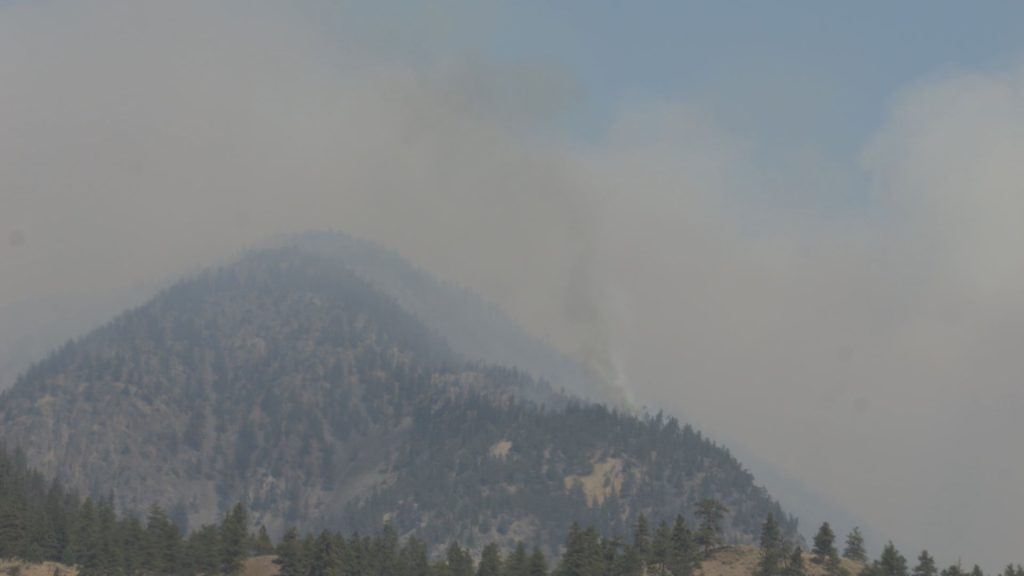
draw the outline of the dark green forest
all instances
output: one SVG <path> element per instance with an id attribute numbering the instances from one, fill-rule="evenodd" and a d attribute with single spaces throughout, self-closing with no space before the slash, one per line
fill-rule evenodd
<path id="1" fill-rule="evenodd" d="M 630 537 L 611 536 L 573 521 L 560 540 L 559 557 L 549 557 L 540 546 L 527 547 L 522 541 L 505 548 L 488 542 L 477 555 L 457 541 L 449 541 L 438 554 L 429 552 L 439 544 L 413 536 L 402 538 L 390 522 L 371 533 L 342 533 L 325 530 L 313 535 L 290 527 L 275 545 L 262 525 L 254 529 L 247 507 L 238 503 L 216 524 L 204 525 L 186 535 L 161 507 L 152 505 L 144 519 L 132 514 L 117 514 L 112 497 L 96 500 L 81 497 L 29 468 L 22 454 L 0 452 L 0 558 L 15 558 L 31 562 L 49 560 L 78 567 L 82 576 L 168 576 L 241 574 L 246 558 L 273 554 L 282 576 L 591 576 L 691 576 L 722 544 L 722 521 L 727 510 L 719 501 L 708 499 L 698 502 L 696 523 L 690 525 L 682 515 L 654 524 L 642 514 L 630 528 Z M 810 563 L 822 566 L 826 576 L 985 576 L 977 565 L 967 572 L 958 563 L 940 571 L 927 551 L 922 552 L 912 569 L 905 558 L 890 541 L 876 560 L 869 561 L 858 529 L 848 535 L 841 556 L 864 565 L 859 575 L 851 575 L 840 564 L 834 533 L 826 522 L 814 537 Z M 801 543 L 785 538 L 771 513 L 761 526 L 760 559 L 754 576 L 808 576 Z M 1024 567 L 1009 564 L 1000 576 L 1024 576 Z"/>

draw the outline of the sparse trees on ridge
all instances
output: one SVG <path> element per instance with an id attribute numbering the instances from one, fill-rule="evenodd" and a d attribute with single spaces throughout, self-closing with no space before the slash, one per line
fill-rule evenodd
<path id="1" fill-rule="evenodd" d="M 394 527 L 387 523 L 371 535 L 344 535 L 327 530 L 305 535 L 290 527 L 275 548 L 264 526 L 253 530 L 247 508 L 240 503 L 227 512 L 220 523 L 199 527 L 186 537 L 161 506 L 152 506 L 143 521 L 131 515 L 118 516 L 111 497 L 83 500 L 28 469 L 22 458 L 0 453 L 0 556 L 31 561 L 52 560 L 75 565 L 82 576 L 150 576 L 229 575 L 241 573 L 246 557 L 274 552 L 281 576 L 549 576 L 548 560 L 540 547 L 535 546 L 530 554 L 522 542 L 506 557 L 495 543 L 484 545 L 478 561 L 460 543 L 451 542 L 444 553 L 432 561 L 427 543 L 414 536 L 401 538 Z M 605 536 L 594 527 L 574 523 L 566 534 L 562 556 L 553 559 L 555 576 L 692 576 L 701 565 L 702 551 L 718 544 L 726 511 L 722 503 L 706 499 L 697 506 L 699 529 L 692 532 L 680 514 L 671 525 L 660 518 L 652 535 L 647 516 L 638 517 L 631 539 Z M 754 576 L 807 576 L 802 549 L 786 542 L 781 523 L 770 513 L 761 527 L 761 555 Z M 967 572 L 958 563 L 939 572 L 929 552 L 922 551 L 912 572 L 892 541 L 887 544 L 878 559 L 865 567 L 860 576 L 985 576 L 977 565 Z M 830 525 L 824 524 L 814 541 L 814 557 L 826 567 L 838 558 Z M 863 539 L 855 528 L 848 537 L 844 556 L 855 560 L 863 551 Z M 1024 576 L 1024 567 L 1010 564 L 999 576 Z"/>

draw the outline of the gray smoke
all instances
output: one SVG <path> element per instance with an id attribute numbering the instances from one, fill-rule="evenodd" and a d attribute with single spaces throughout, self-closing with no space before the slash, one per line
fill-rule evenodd
<path id="1" fill-rule="evenodd" d="M 799 149 L 775 165 L 748 138 L 729 133 L 694 103 L 637 101 L 621 111 L 612 130 L 583 144 L 556 129 L 575 101 L 585 96 L 558 62 L 494 63 L 472 51 L 472 33 L 455 45 L 439 38 L 462 34 L 478 13 L 453 19 L 449 4 L 393 20 L 355 21 L 351 10 L 314 2 L 11 2 L 0 6 L 0 239 L 0 308 L 163 282 L 282 233 L 338 228 L 395 249 L 442 278 L 460 283 L 498 303 L 531 331 L 579 358 L 643 403 L 683 414 L 716 437 L 770 463 L 858 514 L 909 553 L 927 545 L 946 563 L 957 553 L 995 567 L 1017 557 L 1024 514 L 1024 464 L 1013 456 L 1024 429 L 1018 346 L 1024 321 L 1022 262 L 1024 72 L 930 78 L 901 94 L 859 159 L 830 158 Z M 865 181 L 856 209 L 834 209 L 828 199 Z M 392 46 L 390 38 L 407 37 L 412 20 L 423 47 Z"/>

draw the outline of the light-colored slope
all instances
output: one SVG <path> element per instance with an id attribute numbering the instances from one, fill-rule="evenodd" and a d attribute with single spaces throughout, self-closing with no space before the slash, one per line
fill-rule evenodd
<path id="1" fill-rule="evenodd" d="M 247 559 L 244 565 L 243 572 L 243 576 L 276 576 L 279 572 L 279 566 L 272 562 L 277 556 L 269 555 L 259 556 Z"/>
<path id="2" fill-rule="evenodd" d="M 760 558 L 760 549 L 755 546 L 728 546 L 715 551 L 711 558 L 703 561 L 701 573 L 704 576 L 751 576 L 754 572 Z M 826 576 L 825 567 L 812 562 L 812 556 L 805 552 L 804 559 L 808 576 Z M 846 559 L 841 559 L 841 566 L 852 576 L 857 576 L 863 568 L 862 564 Z"/>
<path id="3" fill-rule="evenodd" d="M 21 576 L 53 576 L 56 574 L 63 576 L 77 576 L 78 572 L 75 568 L 52 562 L 47 562 L 36 564 L 31 564 L 16 560 L 0 560 L 0 575 L 5 575 L 18 574 Z"/>

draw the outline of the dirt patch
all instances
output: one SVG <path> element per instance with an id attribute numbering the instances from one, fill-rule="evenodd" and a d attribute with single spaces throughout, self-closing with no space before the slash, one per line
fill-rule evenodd
<path id="1" fill-rule="evenodd" d="M 279 566 L 272 562 L 277 556 L 271 555 L 253 557 L 246 560 L 243 567 L 243 576 L 276 576 L 279 572 Z"/>
<path id="2" fill-rule="evenodd" d="M 613 494 L 620 494 L 623 481 L 623 461 L 618 458 L 605 458 L 605 459 L 594 462 L 591 473 L 585 476 L 575 475 L 569 475 L 564 478 L 564 488 L 569 491 L 576 483 L 580 483 L 590 506 L 601 505 L 607 497 Z"/>
<path id="3" fill-rule="evenodd" d="M 504 460 L 506 459 L 512 447 L 512 442 L 507 440 L 503 440 L 490 447 L 489 452 L 490 456 L 497 459 Z"/>
<path id="4" fill-rule="evenodd" d="M 700 573 L 704 576 L 751 576 L 754 572 L 760 559 L 760 549 L 755 546 L 728 546 L 716 550 L 709 559 L 703 561 Z M 806 570 L 808 576 L 826 576 L 825 566 L 812 563 L 812 555 L 806 552 L 803 554 Z M 857 576 L 865 565 L 846 559 L 841 559 L 841 566 L 852 576 Z"/>
<path id="5" fill-rule="evenodd" d="M 53 576 L 58 573 L 64 576 L 77 576 L 77 569 L 65 565 L 52 562 L 46 562 L 38 564 L 30 564 L 15 560 L 2 560 L 0 563 L 0 575 L 20 574 L 22 576 Z"/>

